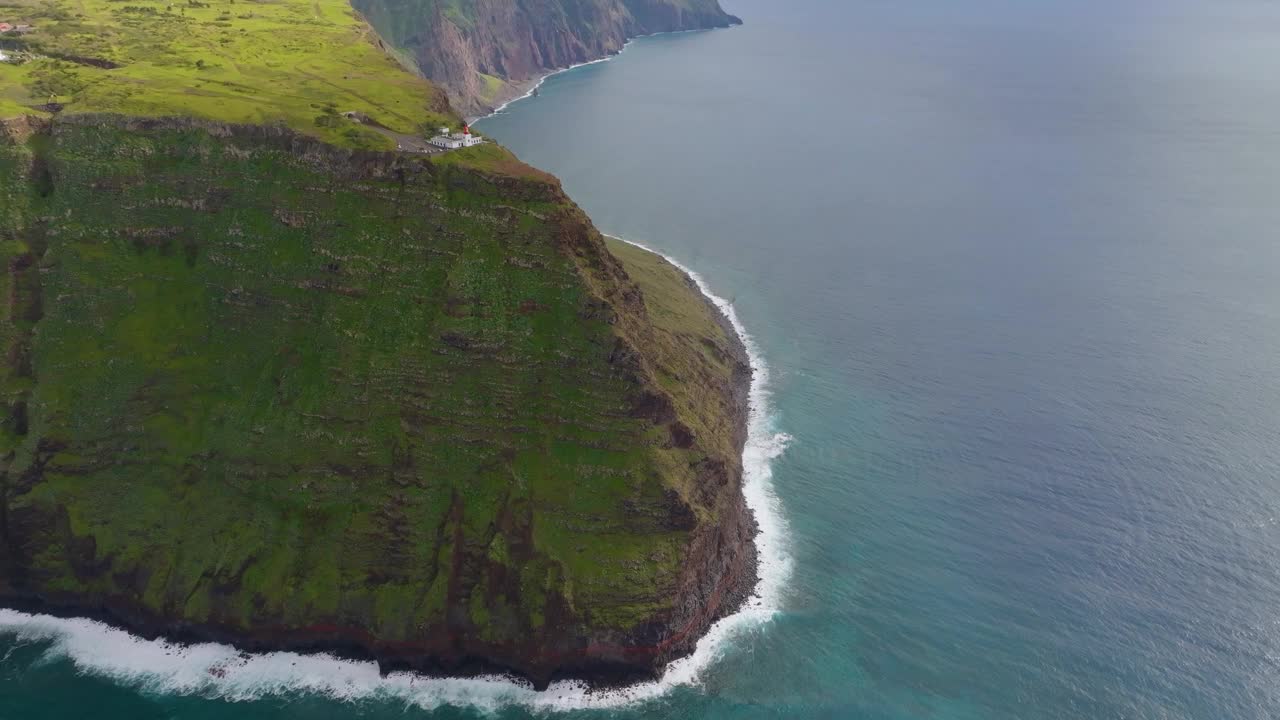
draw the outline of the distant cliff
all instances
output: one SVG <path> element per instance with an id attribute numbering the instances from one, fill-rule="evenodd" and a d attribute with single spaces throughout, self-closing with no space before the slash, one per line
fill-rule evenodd
<path id="1" fill-rule="evenodd" d="M 629 38 L 652 33 L 731 26 L 742 22 L 724 11 L 717 0 L 353 0 L 353 5 L 365 15 L 378 32 L 427 77 L 446 88 L 455 107 L 467 115 L 479 115 L 523 91 L 527 84 L 546 72 L 617 53 Z"/>

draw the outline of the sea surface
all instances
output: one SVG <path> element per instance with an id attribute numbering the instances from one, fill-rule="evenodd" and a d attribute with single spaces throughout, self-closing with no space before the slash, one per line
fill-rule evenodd
<path id="1" fill-rule="evenodd" d="M 1280 3 L 1263 0 L 725 0 L 745 27 L 638 39 L 619 57 L 548 78 L 538 94 L 477 125 L 531 163 L 555 173 L 602 230 L 659 250 L 699 273 L 709 290 L 732 304 L 769 378 L 758 390 L 751 463 L 755 501 L 769 519 L 770 562 L 761 599 L 665 681 L 624 696 L 594 697 L 564 686 L 548 697 L 497 682 L 379 678 L 371 666 L 283 654 L 240 658 L 224 647 L 179 648 L 138 641 L 100 627 L 0 613 L 0 718 L 602 718 L 1131 719 L 1135 720 L 1280 718 Z"/>

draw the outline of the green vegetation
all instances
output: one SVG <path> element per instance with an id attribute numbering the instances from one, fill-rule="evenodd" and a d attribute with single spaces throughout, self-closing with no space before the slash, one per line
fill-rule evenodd
<path id="1" fill-rule="evenodd" d="M 487 142 L 473 147 L 446 153 L 433 157 L 433 162 L 441 167 L 458 166 L 488 171 L 499 175 L 540 180 L 549 183 L 558 183 L 554 176 L 522 163 L 510 151 L 495 143 Z"/>
<path id="2" fill-rule="evenodd" d="M 488 105 L 492 105 L 496 103 L 500 95 L 506 89 L 506 82 L 502 79 L 498 77 L 484 73 L 480 73 L 481 86 L 479 100 Z"/>
<path id="3" fill-rule="evenodd" d="M 701 344 L 703 339 L 709 337 L 716 341 L 713 345 L 722 345 L 730 342 L 725 330 L 720 324 L 710 305 L 704 302 L 689 302 L 689 294 L 697 290 L 688 276 L 662 257 L 637 246 L 615 238 L 606 238 L 607 246 L 611 253 L 623 262 L 629 276 L 645 290 L 644 301 L 650 317 L 655 326 L 673 336 L 692 340 Z M 712 357 L 712 361 L 719 364 L 724 358 Z"/>
<path id="4" fill-rule="evenodd" d="M 509 162 L 500 148 L 474 148 L 472 167 L 403 157 L 353 174 L 347 154 L 319 146 L 302 153 L 249 132 L 218 138 L 198 128 L 127 130 L 115 119 L 60 120 L 54 133 L 0 144 L 0 228 L 9 311 L 0 331 L 10 359 L 0 385 L 8 410 L 3 436 L 6 536 L 0 562 L 31 591 L 67 595 L 92 604 L 132 604 L 156 616 L 229 628 L 341 626 L 358 628 L 379 642 L 410 642 L 442 654 L 460 633 L 467 650 L 525 671 L 533 661 L 504 649 L 627 633 L 671 612 L 686 549 L 697 523 L 714 523 L 723 498 L 698 487 L 698 465 L 709 456 L 733 463 L 729 340 L 682 274 L 656 257 L 623 245 L 615 248 L 645 293 L 643 307 L 626 305 L 628 281 L 584 218 L 546 178 L 480 174 L 473 166 Z M 676 407 L 671 418 L 656 417 L 645 405 L 660 385 Z M 617 361 L 620 340 L 644 349 L 633 363 Z M 676 425 L 692 430 L 698 441 L 674 441 Z"/>
<path id="5" fill-rule="evenodd" d="M 119 618 L 162 630 L 189 626 L 275 647 L 283 637 L 310 646 L 338 643 L 438 669 L 480 658 L 538 679 L 602 658 L 651 670 L 706 625 L 741 574 L 748 531 L 738 486 L 744 368 L 738 348 L 685 276 L 655 255 L 604 241 L 551 177 L 525 165 L 495 143 L 428 157 L 383 152 L 400 134 L 459 121 L 433 86 L 403 70 L 342 0 L 0 0 L 0 17 L 37 26 L 18 39 L 25 63 L 0 65 L 0 346 L 0 600 L 33 599 L 75 610 L 108 608 Z M 358 111 L 383 128 L 353 122 L 347 112 Z M 459 0 L 449 16 L 474 7 Z"/>
<path id="6" fill-rule="evenodd" d="M 0 18 L 34 24 L 36 31 L 7 43 L 19 43 L 40 58 L 21 65 L 0 63 L 0 117 L 9 117 L 52 100 L 64 104 L 67 113 L 109 112 L 139 116 L 192 116 L 227 122 L 261 124 L 280 123 L 339 145 L 390 149 L 392 141 L 354 123 L 322 124 L 314 121 L 327 113 L 359 111 L 392 129 L 409 134 L 422 125 L 436 125 L 455 119 L 431 84 L 411 74 L 376 45 L 378 39 L 343 0 L 128 0 L 0 0 Z"/>
<path id="7" fill-rule="evenodd" d="M 17 102 L 8 98 L 0 97 L 0 117 L 15 117 L 27 111 L 25 107 Z"/>
<path id="8" fill-rule="evenodd" d="M 741 358 L 731 349 L 736 339 L 729 336 L 727 327 L 690 278 L 662 257 L 618 239 L 607 238 L 607 247 L 623 264 L 630 278 L 642 288 L 647 317 L 653 329 L 646 345 L 654 359 L 657 379 L 671 395 L 682 418 L 691 425 L 701 444 L 718 457 L 733 457 L 737 452 L 733 435 L 742 430 L 738 415 L 729 401 L 728 387 L 733 383 L 734 373 L 746 370 L 736 367 Z"/>

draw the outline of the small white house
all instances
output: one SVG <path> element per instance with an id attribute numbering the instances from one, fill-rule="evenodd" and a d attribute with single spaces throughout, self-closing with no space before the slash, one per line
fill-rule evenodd
<path id="1" fill-rule="evenodd" d="M 459 133 L 450 133 L 449 128 L 443 126 L 440 130 L 440 134 L 432 138 L 429 142 L 434 146 L 444 149 L 457 149 L 467 147 L 471 147 L 482 143 L 483 139 L 476 135 L 472 135 L 468 126 L 464 126 L 463 132 Z"/>

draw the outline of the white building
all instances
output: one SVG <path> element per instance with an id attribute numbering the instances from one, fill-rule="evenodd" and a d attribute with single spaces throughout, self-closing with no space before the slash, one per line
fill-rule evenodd
<path id="1" fill-rule="evenodd" d="M 483 139 L 478 136 L 472 135 L 468 126 L 464 126 L 463 132 L 459 133 L 450 133 L 449 128 L 443 126 L 440 130 L 440 134 L 430 139 L 430 144 L 443 149 L 456 149 L 474 146 L 482 143 Z"/>

